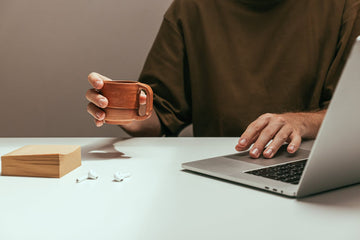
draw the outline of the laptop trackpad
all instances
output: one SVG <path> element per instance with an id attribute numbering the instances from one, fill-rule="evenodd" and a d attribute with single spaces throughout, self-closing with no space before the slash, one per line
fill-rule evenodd
<path id="1" fill-rule="evenodd" d="M 236 160 L 244 161 L 245 162 L 262 166 L 267 166 L 279 164 L 288 162 L 296 160 L 304 159 L 308 158 L 310 151 L 306 150 L 300 148 L 296 153 L 292 154 L 291 154 L 286 151 L 287 145 L 283 145 L 278 151 L 274 157 L 270 159 L 267 159 L 262 156 L 257 159 L 252 158 L 250 157 L 248 152 L 244 152 L 236 154 L 225 156 L 225 158 L 230 158 Z"/>

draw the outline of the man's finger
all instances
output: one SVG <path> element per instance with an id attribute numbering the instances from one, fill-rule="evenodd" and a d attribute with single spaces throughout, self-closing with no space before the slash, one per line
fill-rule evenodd
<path id="1" fill-rule="evenodd" d="M 272 141 L 263 153 L 263 156 L 266 158 L 271 158 L 276 154 L 279 149 L 287 140 L 291 135 L 292 133 L 292 129 L 287 127 L 284 127 L 279 130 L 279 131 L 275 136 Z"/>
<path id="2" fill-rule="evenodd" d="M 301 144 L 302 139 L 300 134 L 296 132 L 293 132 L 290 136 L 291 141 L 290 142 L 287 148 L 287 151 L 290 153 L 295 153 L 299 148 Z"/>
<path id="3" fill-rule="evenodd" d="M 105 119 L 105 112 L 103 111 L 95 105 L 93 103 L 89 103 L 87 106 L 87 112 L 91 115 L 97 120 L 100 120 L 101 121 Z"/>
<path id="4" fill-rule="evenodd" d="M 88 91 L 87 89 L 86 96 L 85 94 L 87 100 L 92 103 L 96 105 L 101 108 L 106 108 L 108 104 L 108 99 L 102 95 L 98 93 L 95 89 L 89 89 Z"/>
<path id="5" fill-rule="evenodd" d="M 254 158 L 256 158 L 260 157 L 260 156 L 263 151 L 265 147 L 269 142 L 279 131 L 283 126 L 283 124 L 278 122 L 270 122 L 261 132 L 258 138 L 250 151 L 250 156 Z"/>
<path id="6" fill-rule="evenodd" d="M 269 121 L 269 118 L 263 117 L 262 116 L 260 117 L 249 125 L 245 131 L 241 136 L 236 147 L 237 149 L 241 149 L 245 150 L 247 148 L 253 143 L 254 143 L 253 139 L 260 134 L 260 133 L 267 125 Z"/>
<path id="7" fill-rule="evenodd" d="M 240 146 L 238 143 L 235 147 L 235 149 L 238 151 L 245 151 L 252 147 L 252 145 L 255 141 L 256 142 L 257 139 L 259 135 L 258 133 L 257 135 L 253 137 L 250 141 L 248 141 L 250 144 L 244 147 L 245 146 Z"/>
<path id="8" fill-rule="evenodd" d="M 98 73 L 94 72 L 93 72 L 88 75 L 88 80 L 91 85 L 96 89 L 101 89 L 103 86 L 103 82 L 106 81 L 111 81 L 111 79 Z"/>
<path id="9" fill-rule="evenodd" d="M 104 122 L 104 120 L 100 120 L 102 121 L 95 119 L 94 119 L 96 127 L 100 127 L 103 126 Z"/>
<path id="10" fill-rule="evenodd" d="M 143 91 L 141 91 L 139 97 L 139 104 L 141 105 L 145 105 L 146 103 L 147 96 L 145 92 Z"/>

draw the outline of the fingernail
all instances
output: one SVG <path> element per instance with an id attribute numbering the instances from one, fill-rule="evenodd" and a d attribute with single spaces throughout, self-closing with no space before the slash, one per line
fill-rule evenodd
<path id="1" fill-rule="evenodd" d="M 95 88 L 99 89 L 101 85 L 102 81 L 103 80 L 98 79 L 96 80 L 95 81 Z"/>
<path id="2" fill-rule="evenodd" d="M 242 139 L 241 139 L 239 143 L 241 144 L 239 145 L 244 145 L 242 146 L 246 145 L 246 141 L 247 142 L 245 138 L 244 138 Z"/>
<path id="3" fill-rule="evenodd" d="M 99 101 L 100 108 L 101 107 L 105 107 L 106 105 L 106 100 L 103 98 L 102 97 Z"/>
<path id="4" fill-rule="evenodd" d="M 290 145 L 289 147 L 289 151 L 292 152 L 295 150 L 295 145 Z"/>
<path id="5" fill-rule="evenodd" d="M 270 158 L 273 152 L 272 148 L 267 148 L 265 152 L 265 154 L 269 156 Z"/>
<path id="6" fill-rule="evenodd" d="M 96 117 L 97 115 L 98 120 L 102 120 L 103 116 L 101 112 L 96 112 Z"/>
<path id="7" fill-rule="evenodd" d="M 101 122 L 97 122 L 96 125 L 97 127 L 101 127 L 103 124 Z"/>
<path id="8" fill-rule="evenodd" d="M 260 151 L 256 148 L 255 148 L 251 151 L 253 155 L 257 156 L 259 152 Z"/>

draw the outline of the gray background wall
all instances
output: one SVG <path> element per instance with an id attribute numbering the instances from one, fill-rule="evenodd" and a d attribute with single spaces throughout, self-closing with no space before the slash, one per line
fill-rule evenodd
<path id="1" fill-rule="evenodd" d="M 86 111 L 87 102 L 84 96 L 86 91 L 90 86 L 87 81 L 87 75 L 94 70 L 115 79 L 137 79 L 160 25 L 164 13 L 172 1 L 170 0 L 38 0 L 0 0 L 0 102 L 1 106 L 0 121 L 0 136 L 124 136 L 124 132 L 117 126 L 107 126 L 100 128 L 96 128 L 91 117 Z"/>

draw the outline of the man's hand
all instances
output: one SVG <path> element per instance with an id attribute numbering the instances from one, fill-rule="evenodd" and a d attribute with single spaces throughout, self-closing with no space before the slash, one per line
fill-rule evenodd
<path id="1" fill-rule="evenodd" d="M 93 88 L 88 90 L 86 93 L 86 99 L 90 102 L 87 106 L 87 109 L 88 113 L 94 117 L 94 120 L 97 127 L 101 127 L 104 123 L 105 116 L 105 112 L 101 109 L 104 108 L 108 105 L 108 99 L 106 98 L 97 91 L 101 89 L 102 89 L 103 85 L 104 85 L 104 81 L 110 81 L 112 80 L 108 78 L 97 73 L 92 72 L 88 76 L 88 80 L 91 85 Z"/>
<path id="2" fill-rule="evenodd" d="M 105 117 L 106 117 L 103 108 L 106 108 L 109 102 L 107 98 L 100 94 L 99 91 L 104 87 L 104 81 L 111 81 L 111 79 L 97 73 L 92 72 L 88 76 L 88 80 L 93 88 L 89 89 L 86 93 L 86 98 L 89 102 L 87 109 L 88 113 L 94 118 L 95 123 L 97 127 L 101 127 L 104 123 Z M 153 137 L 158 136 L 162 136 L 162 132 L 161 125 L 160 121 L 156 113 L 153 108 L 153 110 L 151 115 L 148 119 L 139 121 L 133 121 L 130 123 L 125 125 L 121 125 L 121 128 L 129 134 L 133 136 L 149 136 Z M 139 103 L 142 104 L 146 104 L 146 94 L 142 93 L 140 94 Z"/>
<path id="3" fill-rule="evenodd" d="M 250 151 L 250 156 L 254 158 L 259 158 L 262 153 L 265 158 L 272 158 L 278 150 L 285 142 L 289 143 L 287 150 L 290 153 L 295 153 L 301 145 L 302 138 L 315 138 L 327 110 L 321 110 L 323 111 L 304 113 L 295 113 L 273 114 L 268 113 L 262 115 L 248 126 L 246 130 L 240 138 L 238 143 L 235 147 L 237 151 L 243 151 L 249 148 L 253 144 L 254 144 Z M 265 146 L 272 140 L 272 141 L 264 151 Z"/>
<path id="4" fill-rule="evenodd" d="M 90 102 L 87 106 L 87 110 L 90 115 L 94 117 L 95 124 L 97 127 L 101 127 L 104 123 L 105 116 L 105 112 L 102 109 L 107 107 L 108 103 L 108 99 L 99 93 L 99 90 L 103 88 L 104 84 L 104 81 L 112 81 L 111 79 L 98 73 L 93 72 L 88 75 L 88 80 L 91 85 L 93 88 L 89 89 L 86 93 L 86 99 Z M 141 92 L 140 95 L 140 104 L 146 104 L 146 97 L 145 93 Z"/>

